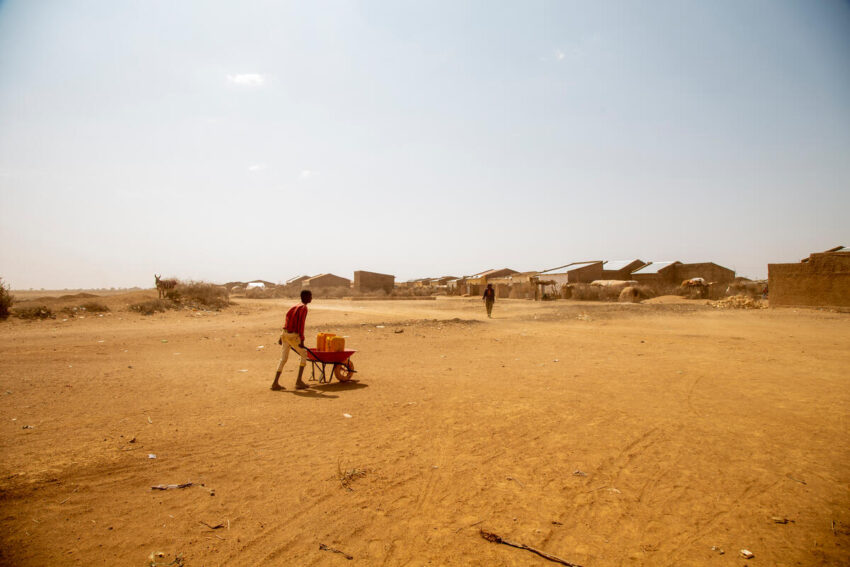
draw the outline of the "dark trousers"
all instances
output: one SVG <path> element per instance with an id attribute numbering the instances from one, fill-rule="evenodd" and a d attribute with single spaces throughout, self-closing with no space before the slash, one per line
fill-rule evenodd
<path id="1" fill-rule="evenodd" d="M 491 315 L 494 303 L 494 300 L 490 299 L 486 299 L 485 301 L 485 305 L 488 317 L 491 317 Z"/>

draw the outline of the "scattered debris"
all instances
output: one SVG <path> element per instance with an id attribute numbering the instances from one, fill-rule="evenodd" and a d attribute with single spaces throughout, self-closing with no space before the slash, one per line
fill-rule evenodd
<path id="1" fill-rule="evenodd" d="M 754 554 L 750 551 L 746 549 L 740 549 L 740 554 L 743 558 L 748 559 L 752 559 L 754 558 Z"/>
<path id="2" fill-rule="evenodd" d="M 540 556 L 550 561 L 564 565 L 568 567 L 581 567 L 580 565 L 570 562 L 545 552 L 524 544 L 511 542 L 502 538 L 499 535 L 480 529 L 479 533 L 481 537 L 491 542 L 506 545 L 520 549 L 527 550 Z"/>
<path id="3" fill-rule="evenodd" d="M 147 420 L 149 424 L 152 424 L 153 423 L 152 420 L 150 416 L 147 416 Z"/>
<path id="4" fill-rule="evenodd" d="M 789 519 L 787 518 L 775 516 L 771 518 L 774 523 L 779 524 L 785 524 L 789 523 Z"/>
<path id="5" fill-rule="evenodd" d="M 381 328 L 385 328 L 385 326 L 383 325 L 376 325 L 376 328 L 383 329 Z"/>
<path id="6" fill-rule="evenodd" d="M 164 490 L 162 491 L 173 489 L 180 489 L 198 485 L 196 484 L 198 483 L 188 482 L 187 483 L 177 484 L 167 484 L 169 485 L 161 484 L 152 486 L 150 490 Z"/>
<path id="7" fill-rule="evenodd" d="M 560 526 L 564 524 L 558 521 L 553 520 L 552 522 L 551 520 L 551 524 L 554 525 Z"/>
<path id="8" fill-rule="evenodd" d="M 342 413 L 343 417 L 348 418 L 352 418 L 352 415 L 347 413 Z"/>
<path id="9" fill-rule="evenodd" d="M 320 542 L 319 549 L 321 550 L 328 551 L 340 554 L 344 556 L 348 560 L 353 560 L 354 558 L 350 555 L 342 551 L 326 545 Z"/>
<path id="10" fill-rule="evenodd" d="M 260 345 L 256 347 L 256 351 L 257 349 L 258 351 L 264 349 L 265 347 L 264 345 Z"/>
<path id="11" fill-rule="evenodd" d="M 238 372 L 245 373 L 249 372 L 248 371 L 248 369 L 241 369 L 239 370 L 238 371 Z"/>
<path id="12" fill-rule="evenodd" d="M 340 460 L 338 460 L 338 464 L 337 477 L 342 487 L 349 491 L 353 490 L 350 486 L 351 483 L 358 478 L 362 478 L 367 474 L 368 470 L 354 468 L 343 471 Z"/>
<path id="13" fill-rule="evenodd" d="M 726 554 L 725 553 L 725 551 L 721 548 L 718 546 L 713 546 L 712 545 L 711 550 L 716 552 L 720 555 Z"/>
<path id="14" fill-rule="evenodd" d="M 523 483 L 514 477 L 510 476 L 506 477 L 507 480 L 512 480 L 516 482 L 516 483 L 520 485 L 520 487 L 524 488 L 524 487 Z"/>
<path id="15" fill-rule="evenodd" d="M 221 523 L 214 525 L 214 526 L 202 521 L 198 522 L 203 525 L 212 530 L 220 529 L 225 527 L 225 523 Z"/>
<path id="16" fill-rule="evenodd" d="M 402 329 L 398 329 L 394 331 L 395 334 L 399 334 L 404 333 L 404 330 Z"/>
<path id="17" fill-rule="evenodd" d="M 132 443 L 136 443 L 136 438 L 134 435 L 128 442 L 132 444 Z"/>
<path id="18" fill-rule="evenodd" d="M 151 453 L 152 454 L 148 454 L 148 459 L 155 459 L 158 457 L 155 454 Z"/>
<path id="19" fill-rule="evenodd" d="M 69 500 L 70 500 L 72 494 L 76 493 L 79 487 L 75 487 L 71 494 L 71 495 L 70 495 L 59 503 L 59 504 L 63 504 Z"/>
<path id="20" fill-rule="evenodd" d="M 165 339 L 163 339 L 162 338 L 161 343 L 166 343 L 169 341 Z"/>
<path id="21" fill-rule="evenodd" d="M 805 485 L 807 484 L 805 481 L 798 479 L 794 477 L 789 473 L 785 475 L 787 476 L 786 477 L 792 480 L 801 484 Z"/>
<path id="22" fill-rule="evenodd" d="M 578 469 L 571 473 L 575 476 L 586 477 L 587 475 L 588 474 Z"/>
<path id="23" fill-rule="evenodd" d="M 35 427 L 31 425 L 26 425 L 22 426 L 22 429 L 34 429 Z"/>
<path id="24" fill-rule="evenodd" d="M 712 307 L 719 309 L 766 309 L 768 306 L 766 302 L 761 300 L 741 295 L 736 295 L 716 301 L 709 301 L 708 304 Z"/>
<path id="25" fill-rule="evenodd" d="M 175 566 L 180 567 L 184 566 L 184 561 L 181 553 L 178 553 L 172 561 L 167 563 L 158 559 L 165 559 L 165 553 L 161 552 L 152 552 L 148 558 L 148 567 L 165 567 L 174 565 Z"/>

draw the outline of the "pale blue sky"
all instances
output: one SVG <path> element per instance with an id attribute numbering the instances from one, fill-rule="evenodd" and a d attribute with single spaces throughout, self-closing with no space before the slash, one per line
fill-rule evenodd
<path id="1" fill-rule="evenodd" d="M 151 286 L 153 273 L 220 282 L 260 278 L 279 282 L 295 275 L 331 272 L 350 278 L 355 268 L 394 273 L 400 278 L 474 273 L 488 268 L 543 269 L 583 259 L 715 261 L 753 278 L 766 276 L 766 263 L 796 261 L 812 252 L 850 242 L 850 3 L 829 1 L 595 2 L 403 2 L 19 1 L 0 1 L 0 276 L 16 288 Z"/>

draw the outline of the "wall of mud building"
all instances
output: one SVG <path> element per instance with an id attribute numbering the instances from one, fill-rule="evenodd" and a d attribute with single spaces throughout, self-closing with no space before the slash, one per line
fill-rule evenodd
<path id="1" fill-rule="evenodd" d="M 383 291 L 387 293 L 391 293 L 394 287 L 395 279 L 393 275 L 384 274 L 364 271 L 354 271 L 353 289 L 358 292 L 365 293 L 377 291 Z"/>
<path id="2" fill-rule="evenodd" d="M 706 282 L 729 283 L 733 281 L 736 273 L 732 270 L 707 261 L 706 263 L 686 263 L 675 265 L 675 278 L 679 284 L 685 280 L 699 277 L 704 278 Z"/>
<path id="3" fill-rule="evenodd" d="M 791 264 L 768 264 L 769 303 L 771 307 L 782 306 L 803 306 L 850 307 L 850 254 L 813 254 L 807 262 Z"/>

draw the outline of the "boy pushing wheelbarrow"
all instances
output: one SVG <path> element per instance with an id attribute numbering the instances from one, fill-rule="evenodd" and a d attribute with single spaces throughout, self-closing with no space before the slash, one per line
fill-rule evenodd
<path id="1" fill-rule="evenodd" d="M 282 346 L 281 357 L 271 389 L 275 391 L 285 389 L 279 383 L 281 372 L 288 359 L 290 348 L 300 355 L 300 362 L 295 389 L 308 389 L 308 385 L 301 380 L 307 359 L 307 353 L 304 343 L 305 338 L 304 331 L 308 311 L 307 306 L 312 300 L 312 292 L 304 289 L 301 293 L 301 303 L 293 307 L 287 312 L 283 332 L 279 342 Z"/>

